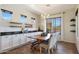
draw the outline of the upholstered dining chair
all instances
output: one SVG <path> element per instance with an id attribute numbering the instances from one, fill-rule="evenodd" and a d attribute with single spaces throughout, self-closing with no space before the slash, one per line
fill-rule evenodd
<path id="1" fill-rule="evenodd" d="M 47 50 L 48 50 L 48 52 L 49 54 L 51 50 L 53 53 L 53 48 L 55 48 L 58 40 L 59 38 L 59 33 L 53 33 L 53 36 L 52 34 L 49 40 L 48 44 L 42 43 L 40 45 L 40 53 L 42 53 L 42 48 L 43 48 Z"/>
<path id="2" fill-rule="evenodd" d="M 40 44 L 37 40 L 33 42 L 32 42 L 31 49 L 32 49 Z M 46 38 L 45 38 L 45 42 L 47 42 L 48 39 L 50 38 L 50 34 L 48 33 L 48 34 L 44 33 L 41 34 L 42 36 L 46 36 Z M 43 35 L 42 34 L 43 34 Z M 47 35 L 47 36 L 46 35 Z M 33 39 L 33 38 L 32 39 Z M 35 38 L 34 38 L 35 39 Z"/>

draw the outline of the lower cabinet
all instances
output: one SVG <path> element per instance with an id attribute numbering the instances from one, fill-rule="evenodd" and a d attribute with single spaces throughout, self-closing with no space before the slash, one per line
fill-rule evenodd
<path id="1" fill-rule="evenodd" d="M 25 43 L 29 42 L 27 40 L 27 34 L 22 35 L 24 36 L 24 42 L 25 40 L 24 44 Z"/>
<path id="2" fill-rule="evenodd" d="M 1 35 L 0 37 L 0 52 L 1 50 Z"/>
<path id="3" fill-rule="evenodd" d="M 21 37 L 20 40 L 21 38 L 20 43 L 23 44 L 25 43 L 24 35 L 22 34 L 19 36 Z"/>
<path id="4" fill-rule="evenodd" d="M 31 38 L 28 38 L 31 36 L 30 33 L 28 33 L 26 34 L 27 40 L 27 42 L 31 41 Z"/>
<path id="5" fill-rule="evenodd" d="M 12 41 L 13 39 L 12 43 L 13 47 L 15 47 L 19 45 L 20 45 L 20 36 L 18 34 L 16 35 L 11 36 L 13 37 Z"/>
<path id="6" fill-rule="evenodd" d="M 20 34 L 10 35 L 0 36 L 0 52 L 5 50 L 8 49 L 15 47 L 28 42 L 31 41 L 31 42 L 35 40 L 36 39 L 29 38 L 30 35 L 31 37 L 35 35 L 42 34 L 40 33 L 26 33 L 24 34 Z"/>
<path id="7" fill-rule="evenodd" d="M 11 48 L 10 42 L 11 40 L 11 36 L 2 36 L 1 39 L 1 50 L 5 50 Z"/>

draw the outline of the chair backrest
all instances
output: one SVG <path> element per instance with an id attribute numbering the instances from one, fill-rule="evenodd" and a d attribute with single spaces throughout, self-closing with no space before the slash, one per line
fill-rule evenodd
<path id="1" fill-rule="evenodd" d="M 53 48 L 56 44 L 59 38 L 59 33 L 53 33 L 49 41 L 49 49 Z"/>
<path id="2" fill-rule="evenodd" d="M 47 34 L 48 33 L 44 32 L 40 35 L 43 36 L 47 36 Z"/>
<path id="3" fill-rule="evenodd" d="M 48 33 L 45 39 L 46 40 L 50 39 L 51 35 L 52 34 Z"/>

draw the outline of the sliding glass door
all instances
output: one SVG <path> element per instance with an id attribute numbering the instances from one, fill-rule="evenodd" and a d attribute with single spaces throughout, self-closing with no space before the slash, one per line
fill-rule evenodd
<path id="1" fill-rule="evenodd" d="M 57 32 L 61 32 L 61 17 L 57 17 L 55 18 L 51 18 L 47 19 L 47 25 L 46 23 L 47 27 L 47 32 L 55 32 L 53 33 Z"/>
<path id="2" fill-rule="evenodd" d="M 52 31 L 55 32 L 61 32 L 61 18 L 59 17 L 55 18 L 53 18 L 52 21 L 52 27 L 53 27 Z"/>

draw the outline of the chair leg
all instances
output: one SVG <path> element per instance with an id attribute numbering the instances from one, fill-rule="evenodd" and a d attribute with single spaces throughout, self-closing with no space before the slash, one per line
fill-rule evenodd
<path id="1" fill-rule="evenodd" d="M 51 48 L 51 52 L 53 53 L 53 48 Z"/>
<path id="2" fill-rule="evenodd" d="M 49 49 L 48 48 L 48 53 L 49 55 L 52 51 L 53 54 L 53 48 Z"/>
<path id="3" fill-rule="evenodd" d="M 40 55 L 41 53 L 41 46 L 40 48 Z"/>
<path id="4" fill-rule="evenodd" d="M 48 54 L 50 54 L 50 49 L 48 49 Z"/>
<path id="5" fill-rule="evenodd" d="M 57 42 L 55 48 L 56 50 L 57 48 Z"/>

